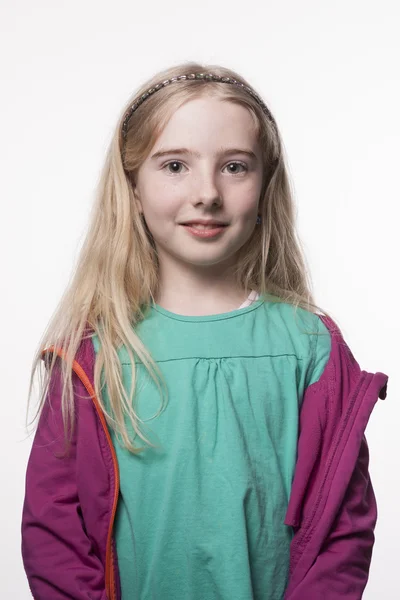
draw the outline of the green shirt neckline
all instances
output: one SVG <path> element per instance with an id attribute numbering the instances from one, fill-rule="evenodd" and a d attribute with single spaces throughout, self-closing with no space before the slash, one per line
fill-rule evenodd
<path id="1" fill-rule="evenodd" d="M 247 307 L 235 309 L 227 312 L 207 315 L 183 315 L 169 311 L 158 304 L 153 302 L 150 305 L 151 308 L 161 314 L 168 318 L 183 321 L 197 322 L 206 321 L 211 321 L 220 320 L 237 317 L 254 310 L 260 306 L 265 302 L 265 298 L 261 297 Z"/>

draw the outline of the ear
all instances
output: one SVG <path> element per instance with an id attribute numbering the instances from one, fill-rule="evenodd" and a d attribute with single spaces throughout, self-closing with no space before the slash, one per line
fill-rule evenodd
<path id="1" fill-rule="evenodd" d="M 137 190 L 134 186 L 133 189 L 133 193 L 134 197 L 138 210 L 140 214 L 143 214 L 143 208 L 140 199 L 138 195 Z"/>
<path id="2" fill-rule="evenodd" d="M 137 190 L 137 185 L 134 176 L 132 172 L 131 171 L 128 175 L 129 182 L 132 189 L 133 194 L 135 202 L 140 213 L 143 213 L 143 209 Z"/>

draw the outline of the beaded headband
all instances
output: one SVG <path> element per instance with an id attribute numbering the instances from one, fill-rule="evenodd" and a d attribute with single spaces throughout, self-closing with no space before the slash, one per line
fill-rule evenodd
<path id="1" fill-rule="evenodd" d="M 277 134 L 277 128 L 276 123 L 271 113 L 266 105 L 253 89 L 241 82 L 233 78 L 210 73 L 193 73 L 173 77 L 157 84 L 149 89 L 136 100 L 134 104 L 129 108 L 124 117 L 122 127 L 122 133 L 124 141 L 127 135 L 127 128 L 129 120 L 135 110 L 151 95 L 171 83 L 176 83 L 185 80 L 199 80 L 214 81 L 222 83 L 226 83 L 236 85 L 240 87 L 250 94 L 259 104 L 273 126 Z"/>

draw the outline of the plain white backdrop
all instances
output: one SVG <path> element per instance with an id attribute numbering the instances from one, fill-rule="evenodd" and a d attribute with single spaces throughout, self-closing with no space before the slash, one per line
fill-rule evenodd
<path id="1" fill-rule="evenodd" d="M 248 2 L 138 2 L 74 0 L 64 3 L 47 0 L 3 0 L 0 7 L 1 105 L 1 217 L 0 221 L 2 342 L 1 349 L 1 597 L 10 600 L 31 599 L 20 553 L 20 526 L 27 460 L 32 442 L 24 427 L 29 374 L 34 351 L 67 283 L 84 236 L 94 191 L 110 137 L 124 103 L 140 83 L 158 70 L 186 59 L 231 67 L 248 79 L 272 110 L 283 136 L 298 211 L 298 227 L 311 271 L 317 303 L 333 314 L 362 369 L 389 374 L 387 399 L 378 401 L 366 430 L 370 451 L 370 472 L 378 502 L 379 515 L 369 582 L 363 597 L 367 600 L 398 598 L 399 540 L 399 401 L 399 270 L 400 48 L 400 10 L 398 2 L 364 0 Z"/>

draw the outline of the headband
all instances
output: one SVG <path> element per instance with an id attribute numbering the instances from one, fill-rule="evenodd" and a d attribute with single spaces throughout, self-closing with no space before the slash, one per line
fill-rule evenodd
<path id="1" fill-rule="evenodd" d="M 124 141 L 127 135 L 127 128 L 129 120 L 133 113 L 146 99 L 149 96 L 171 83 L 177 83 L 183 80 L 200 80 L 213 81 L 231 84 L 239 86 L 252 96 L 259 104 L 273 126 L 275 131 L 278 135 L 276 123 L 271 113 L 266 105 L 253 89 L 241 82 L 233 78 L 225 76 L 218 75 L 211 73 L 193 73 L 173 77 L 157 84 L 148 89 L 144 94 L 143 93 L 128 110 L 125 114 L 122 126 L 122 133 Z"/>

